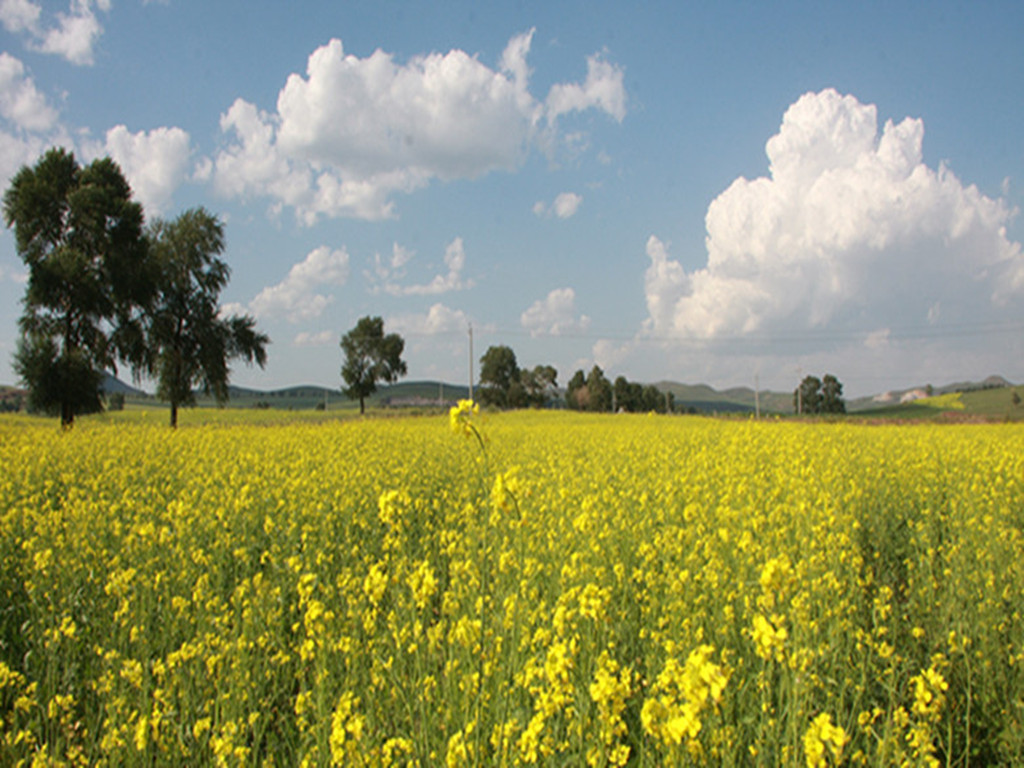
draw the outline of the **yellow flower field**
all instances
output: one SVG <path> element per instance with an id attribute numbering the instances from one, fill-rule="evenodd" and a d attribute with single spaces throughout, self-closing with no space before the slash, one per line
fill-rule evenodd
<path id="1" fill-rule="evenodd" d="M 1024 763 L 1024 432 L 1017 425 L 868 426 L 530 412 L 483 417 L 466 404 L 447 418 L 245 423 L 245 418 L 189 417 L 177 432 L 141 417 L 84 419 L 65 435 L 51 422 L 0 418 L 0 764 L 89 765 L 809 765 L 1008 765 Z"/>

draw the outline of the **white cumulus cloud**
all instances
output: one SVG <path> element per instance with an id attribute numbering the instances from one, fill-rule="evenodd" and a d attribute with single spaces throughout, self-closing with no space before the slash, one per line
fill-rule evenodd
<path id="1" fill-rule="evenodd" d="M 107 130 L 103 151 L 120 165 L 137 198 L 143 205 L 148 214 L 161 214 L 167 211 L 171 205 L 174 191 L 186 180 L 191 149 L 189 133 L 177 127 L 163 127 L 131 134 L 123 124 Z"/>
<path id="2" fill-rule="evenodd" d="M 648 239 L 645 286 L 648 314 L 644 330 L 651 335 L 697 339 L 840 328 L 893 328 L 932 321 L 941 303 L 943 323 L 962 323 L 990 313 L 1024 291 L 1024 264 L 1019 243 L 1008 241 L 1005 228 L 1013 213 L 1002 200 L 986 197 L 973 186 L 966 186 L 944 165 L 932 170 L 922 162 L 923 121 L 910 118 L 878 128 L 876 108 L 830 90 L 804 95 L 786 111 L 779 132 L 768 140 L 769 176 L 753 179 L 739 178 L 710 204 L 706 218 L 707 263 L 688 273 L 656 236 Z M 876 345 L 884 337 L 874 336 L 869 344 Z"/>
<path id="3" fill-rule="evenodd" d="M 0 0 L 0 22 L 8 32 L 17 33 L 31 30 L 36 28 L 41 12 L 41 6 L 28 0 Z"/>
<path id="4" fill-rule="evenodd" d="M 421 284 L 403 285 L 395 281 L 404 274 L 402 268 L 412 258 L 413 252 L 395 245 L 389 269 L 378 255 L 375 259 L 375 273 L 372 277 L 380 282 L 378 289 L 395 296 L 412 296 L 435 295 L 471 288 L 475 283 L 470 279 L 465 279 L 462 274 L 466 260 L 465 247 L 461 237 L 457 237 L 445 247 L 444 262 L 447 272 L 436 275 L 431 281 Z"/>
<path id="5" fill-rule="evenodd" d="M 387 325 L 400 333 L 422 335 L 465 334 L 470 323 L 469 317 L 461 310 L 452 309 L 440 303 L 434 303 L 426 313 L 412 313 L 397 315 L 388 319 Z"/>
<path id="6" fill-rule="evenodd" d="M 249 310 L 258 317 L 285 315 L 292 323 L 319 316 L 334 297 L 330 294 L 322 293 L 324 286 L 340 286 L 346 283 L 349 272 L 349 255 L 345 249 L 335 250 L 324 245 L 308 253 L 305 259 L 292 267 L 284 280 L 277 284 L 263 289 L 250 303 Z"/>
<path id="7" fill-rule="evenodd" d="M 542 216 L 553 215 L 560 219 L 566 219 L 575 215 L 578 211 L 583 201 L 582 196 L 572 192 L 565 192 L 558 194 L 550 206 L 542 201 L 536 202 L 531 210 L 538 216 Z"/>
<path id="8" fill-rule="evenodd" d="M 550 335 L 555 336 L 584 331 L 589 327 L 590 319 L 587 315 L 577 315 L 574 289 L 568 288 L 553 289 L 544 299 L 535 301 L 521 316 L 520 321 L 523 327 L 530 332 L 531 336 Z"/>
<path id="9" fill-rule="evenodd" d="M 29 47 L 40 52 L 58 55 L 75 65 L 86 66 L 94 63 L 96 45 L 104 30 L 95 11 L 110 12 L 111 0 L 71 0 L 67 12 L 57 12 L 53 20 L 47 24 L 41 23 L 42 5 L 28 0 L 0 0 L 0 22 L 8 32 L 27 34 Z"/>
<path id="10" fill-rule="evenodd" d="M 553 211 L 557 217 L 563 219 L 571 217 L 576 214 L 582 202 L 582 197 L 576 193 L 566 192 L 558 195 L 553 204 Z"/>
<path id="11" fill-rule="evenodd" d="M 394 216 L 393 195 L 418 190 L 435 179 L 472 179 L 492 171 L 518 169 L 534 141 L 549 142 L 555 119 L 569 112 L 596 108 L 621 121 L 626 109 L 622 69 L 598 56 L 590 59 L 585 83 L 554 85 L 545 104 L 528 91 L 530 71 L 526 61 L 534 31 L 510 39 L 496 70 L 461 50 L 418 56 L 404 63 L 380 49 L 364 59 L 345 52 L 342 41 L 334 39 L 310 54 L 305 75 L 291 74 L 279 94 L 275 112 L 268 113 L 239 98 L 221 119 L 221 129 L 232 138 L 214 161 L 214 184 L 223 195 L 270 197 L 274 206 L 292 207 L 302 222 L 311 223 L 321 216 L 378 219 Z M 547 128 L 539 126 L 546 116 Z"/>
<path id="12" fill-rule="evenodd" d="M 301 332 L 296 335 L 293 340 L 293 345 L 301 347 L 308 346 L 326 346 L 334 343 L 338 343 L 339 337 L 337 332 L 330 330 L 326 330 L 315 333 L 311 332 Z"/>
<path id="13" fill-rule="evenodd" d="M 58 116 L 57 110 L 50 105 L 44 95 L 37 90 L 32 78 L 26 74 L 25 67 L 21 61 L 5 52 L 0 54 L 0 116 L 26 131 L 48 131 L 54 127 Z"/>
<path id="14" fill-rule="evenodd" d="M 607 61 L 601 55 L 593 55 L 587 59 L 588 71 L 584 84 L 572 83 L 554 85 L 549 92 L 546 105 L 546 117 L 552 122 L 562 115 L 576 111 L 582 111 L 592 108 L 598 108 L 604 111 L 620 122 L 624 119 L 626 111 L 626 93 L 623 84 L 624 73 L 621 68 Z"/>
<path id="15" fill-rule="evenodd" d="M 0 53 L 0 150 L 0 180 L 6 185 L 10 178 L 24 165 L 32 165 L 48 147 L 56 145 L 70 146 L 72 142 L 58 120 L 58 112 L 38 89 L 21 61 L 7 53 Z"/>

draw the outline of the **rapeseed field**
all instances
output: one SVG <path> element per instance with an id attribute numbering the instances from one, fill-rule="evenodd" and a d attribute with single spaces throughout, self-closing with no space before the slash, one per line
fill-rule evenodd
<path id="1" fill-rule="evenodd" d="M 870 426 L 532 412 L 484 416 L 465 402 L 448 417 L 279 423 L 192 422 L 175 431 L 143 419 L 84 419 L 65 435 L 48 422 L 10 417 L 0 427 L 0 765 L 388 765 L 453 766 L 873 765 L 1012 765 L 1024 761 L 1024 428 L 1014 425 Z"/>

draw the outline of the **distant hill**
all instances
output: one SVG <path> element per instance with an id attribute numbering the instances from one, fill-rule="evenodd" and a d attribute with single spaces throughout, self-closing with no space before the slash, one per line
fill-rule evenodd
<path id="1" fill-rule="evenodd" d="M 677 408 L 693 408 L 702 413 L 754 413 L 759 403 L 761 413 L 779 413 L 792 412 L 792 393 L 783 393 L 764 390 L 757 393 L 749 387 L 736 387 L 719 391 L 705 384 L 692 385 L 669 381 L 661 381 L 654 384 L 659 389 L 673 394 Z"/>
<path id="2" fill-rule="evenodd" d="M 935 387 L 922 386 L 886 392 L 875 395 L 846 400 L 847 412 L 875 416 L 903 418 L 902 412 L 916 416 L 929 413 L 935 409 L 907 408 L 909 404 L 932 395 L 964 394 L 962 401 L 969 412 L 989 416 L 1024 417 L 1024 407 L 1006 410 L 1014 391 L 1024 400 L 1024 387 L 1016 387 L 1002 376 L 993 375 L 979 381 L 962 381 Z M 229 389 L 229 407 L 269 407 L 298 410 L 314 409 L 325 405 L 331 409 L 359 407 L 357 401 L 349 400 L 339 389 L 313 385 L 300 385 L 272 390 L 262 390 L 231 385 Z M 747 386 L 718 390 L 706 384 L 688 384 L 665 380 L 654 383 L 661 390 L 673 393 L 677 409 L 692 409 L 702 413 L 753 413 L 755 409 L 755 391 Z M 370 407 L 413 407 L 448 406 L 468 396 L 468 386 L 427 380 L 403 382 L 379 387 L 377 392 L 366 401 Z M 793 393 L 764 390 L 756 395 L 762 414 L 793 414 Z M 108 394 L 123 393 L 127 399 L 152 401 L 154 396 L 107 373 L 100 387 Z M 9 399 L 23 396 L 23 391 L 7 387 Z M 199 405 L 213 405 L 213 399 L 199 394 Z"/>
<path id="3" fill-rule="evenodd" d="M 147 393 L 124 382 L 109 372 L 105 372 L 100 387 L 101 391 L 107 394 L 122 394 L 126 397 L 139 398 L 148 397 Z"/>

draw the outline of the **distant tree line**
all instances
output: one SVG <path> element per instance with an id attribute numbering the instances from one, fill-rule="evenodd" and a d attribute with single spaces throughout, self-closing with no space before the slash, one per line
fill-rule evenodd
<path id="1" fill-rule="evenodd" d="M 507 345 L 490 346 L 481 359 L 479 398 L 482 403 L 502 408 L 550 407 L 561 400 L 556 369 L 549 365 L 538 365 L 529 369 L 519 367 L 514 351 Z M 673 395 L 662 391 L 652 385 L 644 385 L 629 381 L 622 375 L 613 383 L 609 381 L 600 367 L 595 365 L 588 376 L 578 369 L 568 383 L 565 395 L 565 406 L 575 410 L 601 412 L 621 411 L 632 412 L 673 412 L 675 404 Z"/>
<path id="2" fill-rule="evenodd" d="M 514 352 L 508 345 L 490 346 L 481 358 L 479 398 L 482 403 L 502 408 L 549 407 L 558 397 L 557 370 L 549 365 L 538 365 L 531 369 L 520 369 Z"/>
<path id="3" fill-rule="evenodd" d="M 585 377 L 583 370 L 577 370 L 567 384 L 566 403 L 570 409 L 598 412 L 645 412 L 672 413 L 675 409 L 674 395 L 669 392 L 664 392 L 653 385 L 645 385 L 627 380 L 624 376 L 617 377 L 613 384 L 609 381 L 600 367 L 595 365 Z"/>
<path id="4" fill-rule="evenodd" d="M 3 197 L 4 221 L 14 232 L 17 251 L 29 271 L 19 328 L 21 332 L 13 367 L 28 390 L 28 408 L 59 416 L 63 427 L 71 427 L 76 416 L 102 409 L 102 374 L 126 363 L 137 378 L 147 374 L 156 378 L 158 395 L 171 404 L 171 426 L 176 426 L 178 407 L 194 404 L 196 386 L 222 403 L 228 398 L 229 361 L 238 359 L 264 366 L 269 338 L 255 329 L 255 320 L 248 315 L 221 317 L 218 298 L 229 277 L 229 268 L 219 257 L 224 248 L 223 224 L 203 208 L 190 209 L 173 221 L 154 220 L 147 228 L 143 211 L 117 164 L 107 156 L 81 167 L 72 153 L 58 147 L 47 152 L 33 165 L 20 168 Z"/>

